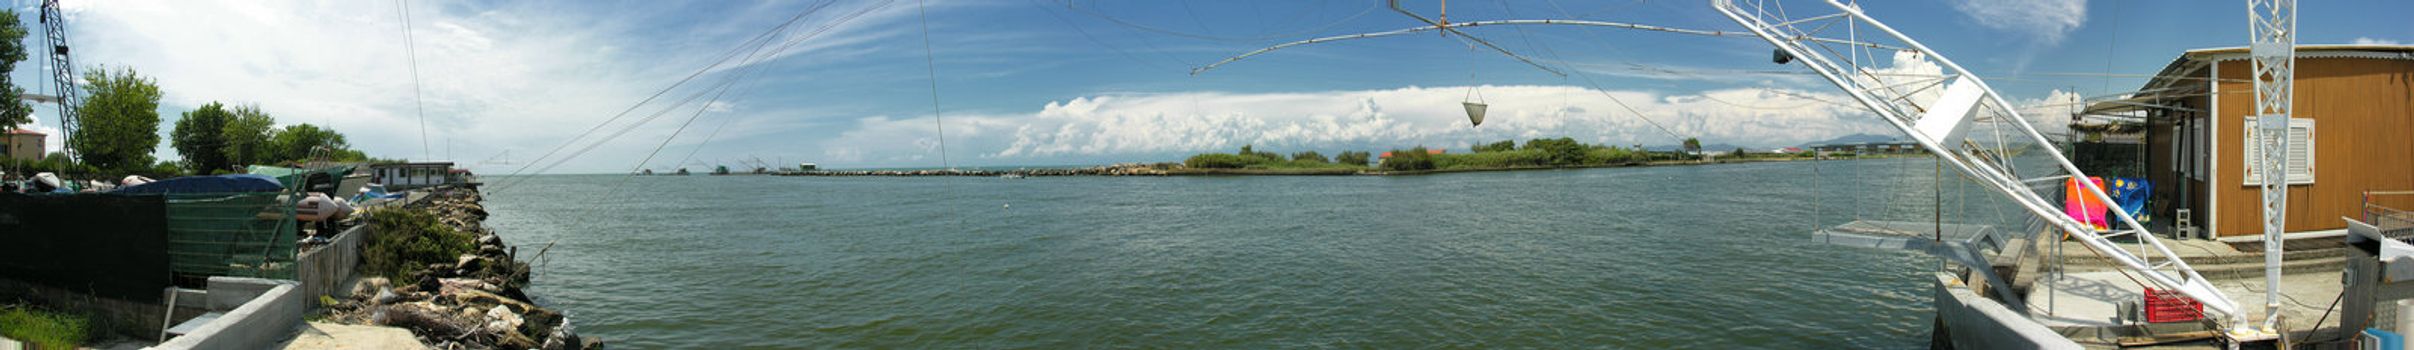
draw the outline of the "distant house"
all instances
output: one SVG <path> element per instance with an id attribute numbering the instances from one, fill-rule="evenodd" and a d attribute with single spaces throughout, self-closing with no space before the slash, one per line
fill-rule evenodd
<path id="1" fill-rule="evenodd" d="M 0 154 L 4 154 L 9 159 L 25 161 L 39 160 L 47 153 L 45 141 L 46 134 L 32 130 L 22 129 L 14 129 L 6 132 L 5 138 L 0 140 Z"/>
<path id="2" fill-rule="evenodd" d="M 1792 154 L 1796 154 L 1804 152 L 1804 149 L 1797 147 L 1783 147 L 1785 148 L 1772 149 L 1769 153 Z"/>
<path id="3" fill-rule="evenodd" d="M 2288 162 L 2282 166 L 2288 186 L 2286 232 L 2339 230 L 2345 227 L 2342 217 L 2361 218 L 2368 192 L 2414 190 L 2414 167 L 2407 166 L 2414 150 L 2414 87 L 2414 45 L 2297 45 L 2293 113 L 2286 126 Z M 2131 97 L 2093 103 L 2084 112 L 2092 116 L 2113 115 L 2141 119 L 2144 175 L 2154 184 L 2146 208 L 2153 217 L 2178 219 L 2177 210 L 2189 210 L 2188 223 L 2216 236 L 2252 236 L 2262 234 L 2260 176 L 2252 155 L 2257 154 L 2255 143 L 2246 141 L 2257 131 L 2252 67 L 2245 47 L 2188 50 L 2178 55 Z"/>
<path id="4" fill-rule="evenodd" d="M 417 162 L 411 163 L 376 164 L 370 165 L 373 182 L 384 185 L 387 189 L 395 191 L 459 183 L 465 181 L 467 171 L 456 173 L 451 162 Z"/>
<path id="5" fill-rule="evenodd" d="M 1888 154 L 1901 154 L 1914 153 L 1922 151 L 1919 145 L 1910 141 L 1892 141 L 1888 142 L 1851 143 L 1814 145 L 1810 148 L 1822 157 L 1843 154 L 1855 155 Z M 1798 148 L 1788 148 L 1798 150 Z"/>

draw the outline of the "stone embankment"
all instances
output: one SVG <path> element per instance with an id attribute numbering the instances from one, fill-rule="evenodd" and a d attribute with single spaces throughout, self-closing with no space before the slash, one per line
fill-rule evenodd
<path id="1" fill-rule="evenodd" d="M 473 188 L 432 189 L 431 198 L 407 205 L 406 209 L 431 211 L 443 225 L 477 236 L 475 253 L 461 255 L 454 262 L 429 264 L 410 274 L 408 279 L 394 282 L 382 277 L 363 278 L 354 288 L 351 299 L 330 304 L 330 322 L 378 325 L 409 329 L 422 343 L 436 349 L 601 349 L 602 341 L 577 335 L 566 316 L 557 310 L 536 305 L 524 291 L 529 282 L 529 265 L 516 259 L 518 249 L 507 246 L 495 232 L 481 224 L 488 215 L 480 203 L 481 196 Z"/>

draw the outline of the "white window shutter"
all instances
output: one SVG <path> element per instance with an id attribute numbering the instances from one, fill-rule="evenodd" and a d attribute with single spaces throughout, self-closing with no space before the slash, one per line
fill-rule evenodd
<path id="1" fill-rule="evenodd" d="M 2314 124 L 2314 119 L 2291 118 L 2287 139 L 2287 162 L 2284 167 L 2287 183 L 2293 185 L 2313 184 L 2314 180 Z M 2261 145 L 2257 137 L 2258 132 L 2254 118 L 2249 118 L 2244 133 L 2241 162 L 2245 171 L 2243 183 L 2250 186 L 2261 185 L 2261 181 L 2258 156 Z"/>
<path id="2" fill-rule="evenodd" d="M 2289 158 L 2286 166 L 2289 184 L 2311 184 L 2314 180 L 2313 166 L 2314 158 L 2313 119 L 2295 118 L 2289 130 L 2289 147 L 2288 152 Z"/>

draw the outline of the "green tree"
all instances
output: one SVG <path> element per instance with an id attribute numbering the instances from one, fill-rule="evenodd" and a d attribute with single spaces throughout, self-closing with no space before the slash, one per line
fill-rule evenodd
<path id="1" fill-rule="evenodd" d="M 1683 140 L 1683 148 L 1689 152 L 1697 152 L 1701 151 L 1702 145 L 1698 139 L 1689 137 Z"/>
<path id="2" fill-rule="evenodd" d="M 227 155 L 220 151 L 225 142 L 225 135 L 223 131 L 233 115 L 227 111 L 221 103 L 211 102 L 197 109 L 183 113 L 171 133 L 171 144 L 184 157 L 183 165 L 197 174 L 208 174 L 216 170 L 231 168 Z"/>
<path id="3" fill-rule="evenodd" d="M 19 18 L 13 10 L 0 10 L 0 15 L 4 15 L 10 20 L 0 21 L 0 72 L 14 71 L 15 64 L 28 58 L 28 53 L 22 42 L 29 31 L 15 18 Z M 0 74 L 0 92 L 4 92 L 8 98 L 0 98 L 0 130 L 11 130 L 30 122 L 32 110 L 28 104 L 16 96 L 21 96 L 25 91 L 16 85 L 7 74 Z"/>
<path id="4" fill-rule="evenodd" d="M 270 138 L 274 135 L 274 119 L 254 106 L 238 106 L 232 109 L 232 117 L 223 127 L 219 151 L 226 159 L 230 166 L 261 164 L 275 161 L 268 155 Z"/>
<path id="5" fill-rule="evenodd" d="M 160 140 L 157 131 L 159 120 L 157 109 L 161 94 L 154 80 L 140 76 L 134 69 L 127 68 L 111 71 L 105 68 L 94 68 L 87 72 L 85 90 L 92 94 L 79 109 L 79 127 L 75 131 L 69 147 L 74 148 L 88 166 L 111 171 L 142 170 L 153 165 L 152 152 Z"/>
<path id="6" fill-rule="evenodd" d="M 1291 156 L 1291 160 L 1318 163 L 1329 163 L 1330 161 L 1324 156 L 1318 152 L 1314 151 L 1305 151 L 1296 153 Z"/>
<path id="7" fill-rule="evenodd" d="M 1381 165 L 1383 169 L 1396 171 L 1415 170 L 1428 170 L 1435 169 L 1435 164 L 1427 148 L 1419 146 L 1405 150 L 1397 150 L 1391 151 L 1391 157 L 1384 159 Z"/>
<path id="8" fill-rule="evenodd" d="M 323 148 L 331 155 L 334 151 L 350 149 L 344 136 L 329 129 L 322 128 L 309 124 L 294 124 L 276 132 L 269 142 L 269 160 L 280 162 L 285 161 L 301 161 L 311 159 L 314 149 Z"/>
<path id="9" fill-rule="evenodd" d="M 1371 153 L 1364 151 L 1345 151 L 1338 154 L 1334 159 L 1334 163 L 1349 164 L 1362 166 L 1367 165 L 1371 157 Z"/>
<path id="10" fill-rule="evenodd" d="M 1512 140 L 1504 140 L 1499 142 L 1484 144 L 1479 143 L 1471 147 L 1472 153 L 1495 152 L 1499 152 L 1512 151 L 1516 150 L 1516 142 Z"/>
<path id="11" fill-rule="evenodd" d="M 1528 141 L 1523 149 L 1534 150 L 1542 152 L 1548 157 L 1550 165 L 1559 166 L 1577 165 L 1583 162 L 1587 147 L 1571 138 L 1564 137 L 1556 139 L 1533 139 Z"/>

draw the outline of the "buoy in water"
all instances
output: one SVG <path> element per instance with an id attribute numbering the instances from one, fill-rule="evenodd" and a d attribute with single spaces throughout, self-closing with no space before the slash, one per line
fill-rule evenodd
<path id="1" fill-rule="evenodd" d="M 1463 106 L 1468 117 L 1474 126 L 1479 126 L 1484 121 L 1485 115 L 1488 105 L 1482 102 L 1462 102 Z"/>

